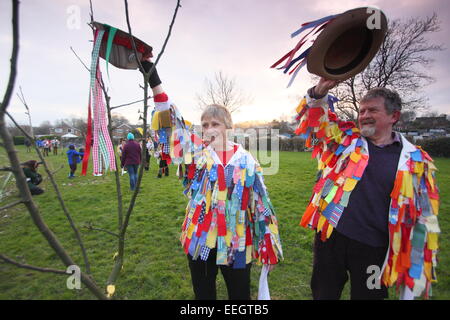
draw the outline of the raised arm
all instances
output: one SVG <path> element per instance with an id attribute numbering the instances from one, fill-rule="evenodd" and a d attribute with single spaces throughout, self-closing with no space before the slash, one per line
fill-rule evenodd
<path id="1" fill-rule="evenodd" d="M 312 157 L 320 160 L 328 149 L 327 145 L 331 143 L 331 148 L 337 148 L 342 144 L 342 148 L 348 145 L 355 136 L 359 135 L 359 131 L 353 122 L 345 121 L 340 120 L 334 112 L 333 103 L 337 101 L 335 97 L 328 95 L 328 91 L 335 87 L 339 83 L 337 81 L 321 78 L 317 85 L 309 89 L 307 95 L 301 100 L 299 105 L 296 110 L 299 123 L 295 133 L 306 140 L 305 146 L 309 148 L 314 148 Z"/>
<path id="2" fill-rule="evenodd" d="M 152 113 L 151 128 L 155 133 L 155 140 L 161 148 L 161 159 L 166 160 L 168 165 L 172 163 L 180 165 L 180 169 L 184 164 L 188 165 L 192 163 L 202 146 L 202 140 L 192 132 L 189 122 L 184 120 L 178 108 L 170 101 L 169 97 L 162 87 L 162 82 L 155 67 L 149 78 L 149 83 L 153 93 L 153 97 L 155 104 L 155 108 Z M 145 71 L 148 72 L 154 64 L 148 60 L 144 60 L 142 64 Z"/>

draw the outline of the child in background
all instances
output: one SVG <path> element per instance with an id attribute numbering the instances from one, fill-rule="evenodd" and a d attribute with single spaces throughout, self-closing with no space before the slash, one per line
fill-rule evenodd
<path id="1" fill-rule="evenodd" d="M 70 179 L 75 177 L 74 174 L 77 168 L 77 164 L 81 162 L 81 158 L 80 157 L 84 156 L 84 153 L 78 152 L 75 149 L 75 147 L 72 143 L 70 146 L 69 144 L 69 149 L 66 153 L 68 158 L 68 162 L 70 167 L 70 171 L 69 176 Z"/>
<path id="2" fill-rule="evenodd" d="M 157 178 L 161 178 L 164 173 L 165 176 L 169 176 L 169 170 L 167 162 L 167 160 L 162 158 L 162 151 L 160 148 L 159 150 L 155 152 L 155 156 L 159 161 L 159 169 L 158 173 Z"/>

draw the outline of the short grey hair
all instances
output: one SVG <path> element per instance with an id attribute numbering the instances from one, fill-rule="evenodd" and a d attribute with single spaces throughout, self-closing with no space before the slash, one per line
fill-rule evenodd
<path id="1" fill-rule="evenodd" d="M 377 87 L 369 90 L 366 94 L 360 101 L 363 102 L 379 97 L 384 97 L 384 103 L 387 114 L 391 114 L 396 111 L 401 111 L 402 107 L 402 103 L 401 99 L 399 95 L 395 90 L 391 90 L 384 87 Z"/>
<path id="2" fill-rule="evenodd" d="M 232 120 L 231 115 L 228 109 L 222 105 L 212 104 L 213 105 L 208 105 L 204 110 L 201 116 L 201 121 L 203 121 L 203 119 L 209 119 L 214 118 L 220 121 L 224 124 L 227 129 L 231 129 L 233 128 L 233 124 Z"/>

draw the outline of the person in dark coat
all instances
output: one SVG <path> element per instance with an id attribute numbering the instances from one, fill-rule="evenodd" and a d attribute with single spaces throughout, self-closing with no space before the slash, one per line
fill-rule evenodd
<path id="1" fill-rule="evenodd" d="M 30 160 L 22 164 L 23 171 L 25 176 L 26 176 L 28 186 L 32 195 L 38 195 L 43 194 L 44 190 L 37 186 L 42 182 L 42 177 L 37 171 L 39 164 L 36 160 Z"/>
<path id="2" fill-rule="evenodd" d="M 25 139 L 24 143 L 27 148 L 27 153 L 30 153 L 31 151 L 31 147 L 32 143 L 29 141 L 31 140 Z"/>
<path id="3" fill-rule="evenodd" d="M 134 136 L 132 133 L 128 133 L 127 138 L 127 142 L 122 150 L 121 161 L 121 167 L 125 167 L 129 175 L 130 183 L 130 190 L 133 191 L 135 190 L 137 182 L 137 178 L 138 168 L 141 162 L 141 147 L 139 143 L 134 140 Z"/>

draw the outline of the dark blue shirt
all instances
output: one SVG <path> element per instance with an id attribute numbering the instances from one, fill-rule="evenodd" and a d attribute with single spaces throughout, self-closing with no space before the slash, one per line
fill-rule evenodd
<path id="1" fill-rule="evenodd" d="M 361 179 L 356 185 L 350 196 L 348 205 L 344 210 L 342 215 L 336 228 L 337 231 L 350 238 L 374 247 L 387 247 L 389 242 L 388 221 L 388 217 L 391 198 L 390 197 L 394 184 L 399 160 L 402 147 L 398 136 L 393 143 L 385 146 L 376 146 L 367 139 L 369 152 L 369 161 Z"/>

